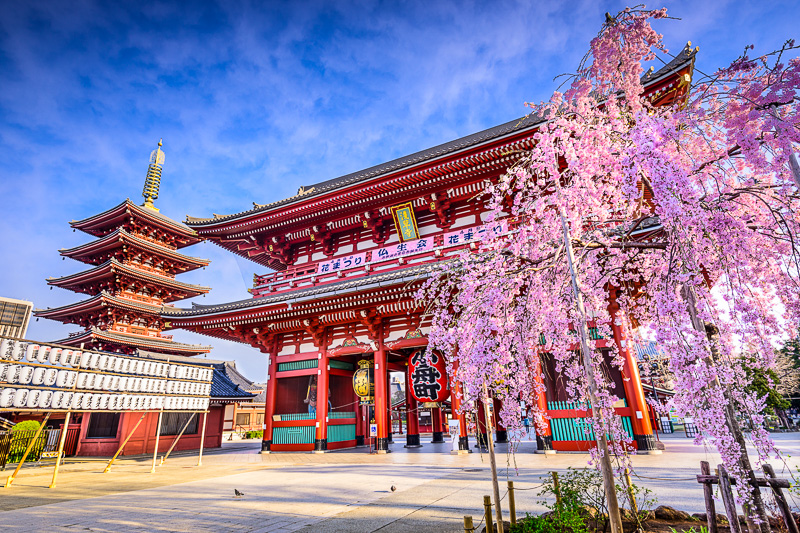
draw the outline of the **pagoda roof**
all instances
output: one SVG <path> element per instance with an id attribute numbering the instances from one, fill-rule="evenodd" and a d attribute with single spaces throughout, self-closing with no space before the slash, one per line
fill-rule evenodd
<path id="1" fill-rule="evenodd" d="M 186 295 L 165 298 L 165 301 L 175 301 L 206 293 L 211 289 L 208 287 L 186 283 L 124 264 L 113 258 L 94 268 L 59 278 L 47 278 L 48 285 L 57 286 L 77 292 L 86 292 L 81 285 L 90 281 L 106 278 L 115 273 L 121 273 L 132 278 L 150 282 L 157 286 L 180 291 Z"/>
<path id="2" fill-rule="evenodd" d="M 78 313 L 87 312 L 104 307 L 110 307 L 126 309 L 152 315 L 158 315 L 161 313 L 163 306 L 158 306 L 115 296 L 105 291 L 101 291 L 100 293 L 87 299 L 55 308 L 41 309 L 35 309 L 34 314 L 39 317 L 66 322 L 71 322 L 70 318 Z"/>
<path id="3" fill-rule="evenodd" d="M 69 257 L 85 263 L 96 264 L 101 262 L 95 259 L 104 253 L 108 253 L 125 245 L 130 245 L 144 250 L 151 253 L 155 256 L 169 258 L 184 265 L 182 272 L 190 271 L 203 266 L 210 264 L 210 260 L 187 256 L 167 247 L 140 237 L 133 234 L 120 227 L 101 238 L 72 248 L 58 250 L 62 256 Z"/>
<path id="4" fill-rule="evenodd" d="M 376 288 L 387 287 L 409 282 L 420 281 L 430 276 L 431 272 L 450 262 L 446 260 L 435 263 L 427 263 L 390 271 L 378 273 L 356 279 L 322 285 L 317 287 L 299 289 L 292 291 L 282 292 L 273 296 L 254 298 L 215 305 L 201 305 L 193 303 L 191 309 L 172 307 L 165 307 L 162 311 L 162 317 L 172 320 L 196 317 L 210 317 L 273 307 L 283 304 L 295 305 L 301 303 L 341 296 Z"/>
<path id="5" fill-rule="evenodd" d="M 186 217 L 186 224 L 191 227 L 208 231 L 240 222 L 244 219 L 282 210 L 288 207 L 325 194 L 357 184 L 363 184 L 383 177 L 394 172 L 411 170 L 418 166 L 429 165 L 434 161 L 455 155 L 482 145 L 526 132 L 531 132 L 546 122 L 546 118 L 531 114 L 494 127 L 369 168 L 307 186 L 301 186 L 297 194 L 291 197 L 266 204 L 254 204 L 252 209 L 229 215 L 215 215 L 211 218 Z M 690 41 L 679 54 L 657 71 L 645 74 L 641 79 L 646 89 L 651 90 L 682 69 L 693 66 L 697 49 L 692 50 Z"/>
<path id="6" fill-rule="evenodd" d="M 84 219 L 71 221 L 70 225 L 74 228 L 95 236 L 104 236 L 123 224 L 131 216 L 143 219 L 169 233 L 182 238 L 179 243 L 179 248 L 200 242 L 202 238 L 198 237 L 195 231 L 182 223 L 176 221 L 152 209 L 137 205 L 128 198 L 121 203 L 103 212 Z"/>
<path id="7" fill-rule="evenodd" d="M 70 346 L 79 346 L 83 343 L 87 344 L 91 342 L 96 341 L 134 348 L 141 348 L 151 351 L 172 354 L 195 354 L 206 353 L 211 350 L 211 346 L 179 343 L 168 339 L 103 330 L 93 327 L 85 331 L 55 342 L 55 343 Z"/>

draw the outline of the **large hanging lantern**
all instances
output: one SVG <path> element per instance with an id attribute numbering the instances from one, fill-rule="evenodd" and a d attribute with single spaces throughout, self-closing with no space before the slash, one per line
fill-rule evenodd
<path id="1" fill-rule="evenodd" d="M 362 360 L 358 362 L 359 368 L 353 375 L 353 387 L 354 391 L 360 398 L 362 404 L 370 404 L 374 403 L 374 380 L 373 363 L 368 360 Z"/>
<path id="2" fill-rule="evenodd" d="M 450 396 L 448 381 L 444 358 L 441 354 L 433 351 L 427 357 L 424 349 L 413 353 L 409 359 L 409 382 L 413 396 L 420 402 L 442 402 Z"/>

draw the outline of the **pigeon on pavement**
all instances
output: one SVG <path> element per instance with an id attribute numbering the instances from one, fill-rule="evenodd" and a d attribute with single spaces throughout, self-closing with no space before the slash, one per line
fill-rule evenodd
<path id="1" fill-rule="evenodd" d="M 390 489 L 392 491 L 390 492 L 395 492 L 396 490 L 396 486 L 392 485 Z"/>
<path id="2" fill-rule="evenodd" d="M 239 497 L 244 496 L 244 493 L 239 491 L 238 489 L 234 489 L 235 497 Z"/>

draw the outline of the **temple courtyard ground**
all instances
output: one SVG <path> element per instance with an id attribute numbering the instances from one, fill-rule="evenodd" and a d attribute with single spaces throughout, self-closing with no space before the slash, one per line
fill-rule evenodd
<path id="1" fill-rule="evenodd" d="M 126 532 L 130 531 L 235 532 L 461 532 L 464 514 L 473 515 L 477 524 L 481 518 L 483 496 L 491 494 L 489 459 L 487 454 L 449 455 L 449 444 L 426 444 L 422 449 L 403 449 L 403 436 L 397 436 L 390 455 L 370 455 L 364 448 L 322 454 L 300 453 L 258 454 L 260 443 L 248 441 L 228 443 L 220 450 L 205 452 L 202 467 L 196 467 L 196 455 L 175 455 L 151 474 L 152 459 L 141 457 L 120 459 L 109 473 L 102 474 L 105 462 L 98 460 L 70 462 L 61 468 L 56 489 L 48 489 L 53 466 L 25 466 L 10 488 L 0 488 L 0 531 Z M 695 445 L 681 433 L 662 437 L 667 449 L 663 454 L 634 457 L 634 482 L 654 490 L 659 503 L 692 512 L 704 512 L 701 486 L 695 480 L 701 459 L 718 464 L 717 454 Z M 505 445 L 497 445 L 505 494 L 505 479 L 515 481 L 517 514 L 543 512 L 537 492 L 541 477 L 553 470 L 563 471 L 570 467 L 585 467 L 587 454 L 560 454 L 549 456 L 531 453 L 533 443 L 523 443 L 515 455 L 509 455 Z M 786 465 L 773 461 L 779 476 L 798 471 L 800 452 L 800 433 L 774 434 L 776 442 L 788 458 Z M 10 469 L 0 475 L 0 482 L 11 473 Z M 796 510 L 798 501 L 789 501 Z M 234 489 L 245 495 L 236 497 Z"/>

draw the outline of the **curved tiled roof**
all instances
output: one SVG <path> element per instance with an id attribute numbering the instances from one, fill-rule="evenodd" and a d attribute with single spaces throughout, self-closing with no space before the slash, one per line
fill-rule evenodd
<path id="1" fill-rule="evenodd" d="M 209 315 L 262 307 L 268 307 L 276 304 L 319 299 L 375 287 L 395 285 L 402 282 L 420 280 L 428 277 L 431 272 L 450 261 L 442 261 L 437 263 L 426 263 L 384 273 L 379 273 L 347 281 L 322 285 L 318 287 L 304 288 L 285 292 L 268 297 L 254 298 L 216 305 L 203 305 L 193 304 L 192 309 L 170 308 L 163 308 L 162 317 L 170 319 L 175 319 Z"/>
<path id="2" fill-rule="evenodd" d="M 58 344 L 62 344 L 74 346 L 78 343 L 83 342 L 87 340 L 96 338 L 110 342 L 138 348 L 143 347 L 152 350 L 162 350 L 168 352 L 172 351 L 197 354 L 211 351 L 211 346 L 187 344 L 161 338 L 136 335 L 99 329 L 94 327 L 76 335 L 55 342 Z"/>
<path id="3" fill-rule="evenodd" d="M 132 277 L 148 280 L 162 286 L 183 290 L 187 292 L 201 294 L 211 291 L 209 287 L 182 282 L 175 279 L 163 276 L 126 265 L 113 258 L 91 269 L 72 274 L 58 278 L 47 278 L 48 284 L 58 286 L 67 285 L 71 282 L 77 282 L 77 278 L 82 277 L 92 277 L 109 273 L 116 270 L 124 273 Z"/>
<path id="4" fill-rule="evenodd" d="M 96 247 L 105 248 L 113 248 L 115 244 L 128 242 L 146 249 L 152 252 L 156 255 L 174 258 L 181 262 L 192 265 L 204 266 L 210 264 L 210 260 L 184 255 L 174 250 L 154 242 L 139 237 L 127 231 L 123 228 L 117 228 L 116 230 L 96 240 L 68 249 L 60 249 L 59 252 L 62 256 L 70 257 L 74 255 L 79 255 L 83 252 L 89 254 L 91 249 Z"/>
<path id="5" fill-rule="evenodd" d="M 85 306 L 91 308 L 101 304 L 101 302 L 107 302 L 118 306 L 141 311 L 152 314 L 159 314 L 164 306 L 159 306 L 117 297 L 105 291 L 101 291 L 100 293 L 87 299 L 55 308 L 39 309 L 34 310 L 34 314 L 38 316 L 47 318 L 79 307 Z"/>
<path id="6" fill-rule="evenodd" d="M 212 380 L 211 393 L 210 393 L 212 400 L 224 400 L 251 401 L 256 395 L 245 391 L 227 375 L 226 370 L 229 366 L 225 363 L 211 365 L 215 371 Z"/>
<path id="7" fill-rule="evenodd" d="M 187 225 L 193 228 L 200 228 L 269 211 L 363 181 L 460 151 L 508 135 L 536 128 L 544 122 L 545 118 L 535 115 L 528 115 L 494 127 L 409 155 L 359 171 L 307 186 L 302 186 L 295 196 L 263 205 L 254 204 L 253 209 L 228 215 L 215 215 L 211 218 L 186 217 Z M 694 61 L 698 49 L 691 49 L 691 42 L 687 44 L 681 52 L 657 71 L 647 73 L 640 79 L 645 87 L 652 85 Z"/>

